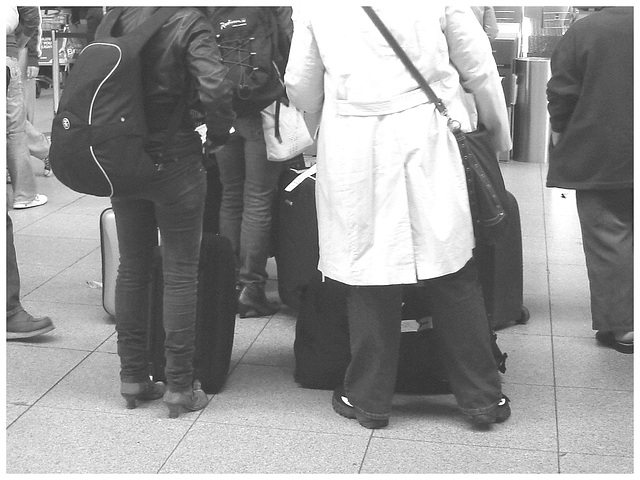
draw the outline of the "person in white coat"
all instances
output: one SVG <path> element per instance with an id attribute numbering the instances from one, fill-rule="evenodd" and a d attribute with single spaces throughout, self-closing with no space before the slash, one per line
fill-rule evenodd
<path id="1" fill-rule="evenodd" d="M 288 97 L 295 106 L 306 112 L 322 112 L 318 140 L 316 193 L 320 248 L 319 269 L 325 277 L 350 286 L 347 300 L 352 358 L 342 387 L 335 390 L 332 400 L 334 410 L 370 429 L 388 425 L 397 370 L 401 317 L 402 285 L 423 281 L 432 308 L 434 327 L 448 356 L 448 377 L 460 410 L 484 425 L 505 420 L 511 414 L 508 399 L 502 394 L 500 377 L 491 350 L 489 328 L 472 254 L 475 244 L 466 181 L 457 143 L 443 116 L 435 108 L 362 9 L 357 6 L 345 5 L 338 14 L 321 6 L 310 5 L 294 11 L 294 34 L 285 79 Z M 491 133 L 496 153 L 511 149 L 506 107 L 498 73 L 487 37 L 470 8 L 401 5 L 374 8 L 464 131 L 475 129 L 478 118 Z"/>

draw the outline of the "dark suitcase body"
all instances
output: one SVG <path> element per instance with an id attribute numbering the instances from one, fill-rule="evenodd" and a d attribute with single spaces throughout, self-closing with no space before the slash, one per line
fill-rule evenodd
<path id="1" fill-rule="evenodd" d="M 301 307 L 303 292 L 310 283 L 313 275 L 317 272 L 318 258 L 318 231 L 315 201 L 315 176 L 309 174 L 315 170 L 289 168 L 282 173 L 279 185 L 276 212 L 276 222 L 277 238 L 275 255 L 277 268 L 279 296 L 283 303 L 297 309 Z M 288 191 L 287 187 L 296 179 L 303 181 Z"/>
<path id="2" fill-rule="evenodd" d="M 306 388 L 332 390 L 341 384 L 350 359 L 349 334 L 346 301 L 346 290 L 344 285 L 330 280 L 322 281 L 321 275 L 317 271 L 306 291 L 296 325 L 296 335 L 294 343 L 294 351 L 296 362 L 294 377 L 297 383 Z M 440 352 L 437 332 L 429 329 L 420 331 L 402 331 L 396 387 L 396 392 L 422 394 L 443 394 L 451 392 L 444 369 L 444 356 Z M 409 315 L 414 319 L 423 312 L 420 304 L 415 303 L 411 306 Z M 501 362 L 504 371 L 504 358 L 495 344 L 496 360 Z"/>
<path id="3" fill-rule="evenodd" d="M 198 279 L 198 296 L 196 314 L 196 340 L 194 360 L 195 378 L 201 382 L 203 390 L 209 394 L 216 393 L 222 389 L 229 369 L 234 337 L 236 313 L 235 278 L 235 261 L 230 241 L 224 237 L 204 232 L 202 242 Z M 165 364 L 164 343 L 165 336 L 162 321 L 162 297 L 163 289 L 161 257 L 158 253 L 150 287 L 149 344 L 152 376 L 154 380 L 165 381 L 164 368 Z"/>
<path id="4" fill-rule="evenodd" d="M 511 193 L 507 191 L 509 202 L 505 207 L 508 222 L 505 236 L 494 245 L 477 245 L 474 254 L 477 264 L 487 312 L 491 326 L 496 330 L 510 325 L 514 323 L 524 323 L 528 321 L 529 315 L 527 308 L 523 306 L 523 253 L 520 216 L 517 200 Z"/>

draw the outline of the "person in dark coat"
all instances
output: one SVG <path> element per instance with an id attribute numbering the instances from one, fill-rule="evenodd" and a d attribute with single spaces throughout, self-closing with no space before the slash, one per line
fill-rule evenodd
<path id="1" fill-rule="evenodd" d="M 558 43 L 551 57 L 551 77 L 547 85 L 548 109 L 550 116 L 552 136 L 547 186 L 576 190 L 576 199 L 591 293 L 592 325 L 598 341 L 623 353 L 633 353 L 633 75 L 633 7 L 606 7 L 574 23 Z"/>

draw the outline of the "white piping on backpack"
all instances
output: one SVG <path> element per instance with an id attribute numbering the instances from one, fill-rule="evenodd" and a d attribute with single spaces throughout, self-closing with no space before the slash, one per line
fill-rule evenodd
<path id="1" fill-rule="evenodd" d="M 88 124 L 91 125 L 92 123 L 92 117 L 93 107 L 97 96 L 102 86 L 113 73 L 117 68 L 121 62 L 122 58 L 122 51 L 120 47 L 111 43 L 99 42 L 98 42 L 87 45 L 86 49 L 92 45 L 104 45 L 114 47 L 118 50 L 119 56 L 118 60 L 116 64 L 106 77 L 105 77 L 96 90 L 92 99 L 90 106 L 88 118 Z M 113 185 L 110 179 L 98 161 L 94 153 L 93 147 L 91 145 L 90 150 L 94 161 L 101 171 L 109 184 L 111 192 L 110 196 L 113 195 L 114 191 Z"/>

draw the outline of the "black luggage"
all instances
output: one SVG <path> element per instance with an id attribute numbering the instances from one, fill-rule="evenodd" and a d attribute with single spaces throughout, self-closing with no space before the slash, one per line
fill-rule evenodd
<path id="1" fill-rule="evenodd" d="M 350 359 L 349 335 L 346 300 L 346 285 L 327 279 L 324 283 L 318 271 L 306 290 L 296 325 L 296 334 L 294 344 L 294 353 L 296 361 L 294 376 L 295 381 L 305 388 L 332 390 L 341 385 Z M 452 393 L 446 377 L 444 366 L 445 357 L 440 350 L 437 332 L 430 328 L 418 330 L 413 329 L 402 332 L 395 392 L 417 394 L 444 394 Z M 416 320 L 428 315 L 428 306 L 420 302 L 419 295 L 412 295 L 413 289 L 407 288 L 402 316 L 407 320 Z M 506 356 L 500 351 L 494 334 L 492 347 L 498 370 L 504 373 Z"/>
<path id="2" fill-rule="evenodd" d="M 196 314 L 196 340 L 194 360 L 195 378 L 201 382 L 203 390 L 209 394 L 217 393 L 223 387 L 229 369 L 234 337 L 236 313 L 235 278 L 235 260 L 230 241 L 227 238 L 204 232 L 202 242 L 198 276 L 198 296 Z M 162 297 L 163 289 L 161 257 L 158 253 L 152 278 L 150 291 L 149 338 L 149 348 L 153 380 L 165 381 L 164 330 L 162 323 Z"/>
<path id="3" fill-rule="evenodd" d="M 303 292 L 310 283 L 313 275 L 317 272 L 318 258 L 318 231 L 315 201 L 315 166 L 308 168 L 289 168 L 283 171 L 279 183 L 278 196 L 276 210 L 276 227 L 277 235 L 275 256 L 277 268 L 279 297 L 283 303 L 297 309 L 301 307 Z"/>
<path id="4" fill-rule="evenodd" d="M 528 310 L 523 304 L 523 253 L 520 216 L 517 200 L 511 193 L 507 192 L 508 201 L 504 208 L 507 214 L 507 224 L 504 236 L 493 245 L 478 244 L 474 252 L 474 256 L 476 260 L 486 308 L 490 323 L 494 330 L 500 329 L 515 323 L 521 324 L 527 322 L 530 315 Z"/>

